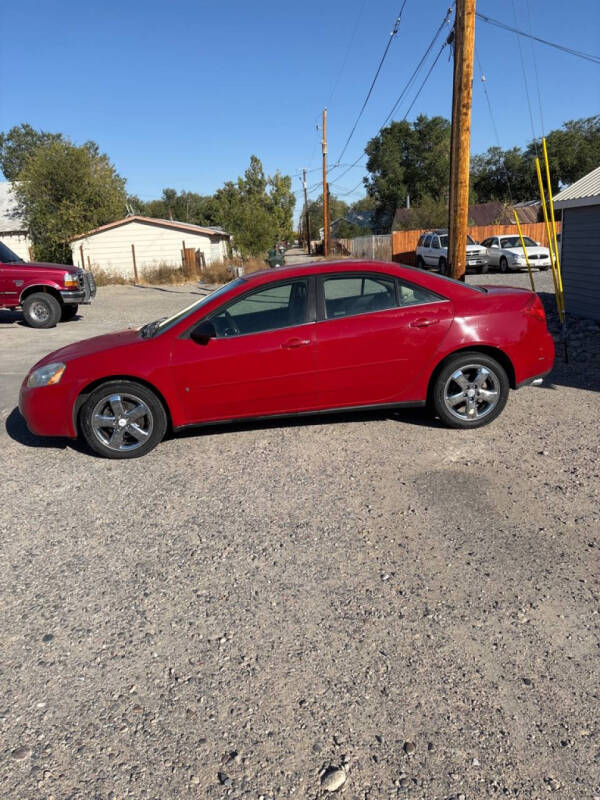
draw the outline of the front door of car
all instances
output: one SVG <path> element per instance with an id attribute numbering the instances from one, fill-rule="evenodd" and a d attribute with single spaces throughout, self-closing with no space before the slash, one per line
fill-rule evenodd
<path id="1" fill-rule="evenodd" d="M 423 371 L 429 369 L 433 358 L 453 319 L 452 303 L 424 289 L 383 274 L 369 273 L 363 275 L 327 276 L 322 279 L 320 294 L 320 320 L 317 324 L 317 385 L 320 408 L 340 408 L 361 405 L 407 402 L 423 398 L 411 396 L 412 386 Z"/>
<path id="2" fill-rule="evenodd" d="M 22 274 L 19 274 L 14 265 L 0 262 L 0 305 L 10 306 L 11 305 L 18 305 L 20 292 L 19 284 L 23 284 Z"/>
<path id="3" fill-rule="evenodd" d="M 486 241 L 486 248 L 489 259 L 489 264 L 492 266 L 498 266 L 501 253 L 499 241 L 498 237 L 493 237 Z"/>
<path id="4" fill-rule="evenodd" d="M 216 335 L 204 344 L 199 344 L 187 335 L 175 340 L 171 355 L 172 374 L 187 423 L 281 414 L 316 408 L 316 332 L 312 280 L 304 278 L 268 284 L 250 292 L 211 313 L 208 319 L 213 324 Z"/>

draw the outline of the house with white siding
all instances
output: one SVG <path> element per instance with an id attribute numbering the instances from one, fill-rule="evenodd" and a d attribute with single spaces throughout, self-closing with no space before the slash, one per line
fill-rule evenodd
<path id="1" fill-rule="evenodd" d="M 0 241 L 26 262 L 31 259 L 31 249 L 32 243 L 29 237 L 26 224 L 17 207 L 17 203 L 12 190 L 13 184 L 9 182 L 0 182 Z"/>
<path id="2" fill-rule="evenodd" d="M 181 267 L 185 248 L 187 258 L 194 256 L 198 264 L 207 266 L 225 260 L 229 257 L 231 235 L 220 228 L 205 227 L 183 222 L 132 215 L 84 233 L 71 240 L 73 264 L 85 268 L 97 268 L 129 278 L 134 279 L 134 259 L 139 276 L 146 269 L 154 268 L 162 264 Z"/>

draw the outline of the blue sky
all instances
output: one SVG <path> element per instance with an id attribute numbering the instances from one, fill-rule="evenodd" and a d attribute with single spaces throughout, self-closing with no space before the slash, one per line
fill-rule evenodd
<path id="1" fill-rule="evenodd" d="M 63 132 L 78 143 L 93 138 L 127 180 L 128 190 L 146 200 L 158 197 L 165 186 L 208 193 L 244 172 L 251 154 L 259 155 L 268 174 L 278 169 L 289 174 L 320 167 L 320 134 L 315 127 L 327 104 L 330 164 L 335 163 L 362 103 L 401 4 L 400 0 L 305 0 L 304 4 L 258 0 L 254 2 L 186 0 L 137 0 L 97 3 L 68 0 L 23 0 L 3 6 L 0 90 L 0 127 L 4 130 L 23 121 L 46 130 Z M 402 21 L 366 110 L 342 161 L 347 164 L 360 155 L 367 140 L 376 133 L 444 16 L 449 0 L 407 0 Z M 532 136 L 516 35 L 477 22 L 477 47 L 503 147 L 525 144 Z M 477 10 L 513 25 L 528 31 L 530 22 L 536 35 L 591 53 L 600 52 L 600 5 L 597 0 L 503 0 L 479 0 Z M 563 121 L 600 112 L 600 67 L 536 43 L 535 52 L 545 131 L 559 126 Z M 410 114 L 450 115 L 451 66 L 446 49 Z M 474 83 L 472 153 L 480 152 L 497 143 L 478 73 Z M 359 184 L 364 171 L 358 168 L 333 183 L 341 168 L 331 173 L 332 191 L 351 201 L 364 194 Z M 536 129 L 541 129 L 532 49 L 528 40 L 521 39 Z M 402 118 L 417 89 L 399 107 L 395 118 Z M 317 170 L 309 175 L 311 185 L 320 179 Z M 301 190 L 300 180 L 294 176 L 294 190 Z"/>

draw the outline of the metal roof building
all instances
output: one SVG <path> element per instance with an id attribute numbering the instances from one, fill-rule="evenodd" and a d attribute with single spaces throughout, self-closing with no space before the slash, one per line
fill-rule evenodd
<path id="1" fill-rule="evenodd" d="M 554 199 L 555 208 L 562 211 L 561 264 L 565 297 L 565 308 L 568 313 L 600 321 L 600 166 L 559 193 Z"/>

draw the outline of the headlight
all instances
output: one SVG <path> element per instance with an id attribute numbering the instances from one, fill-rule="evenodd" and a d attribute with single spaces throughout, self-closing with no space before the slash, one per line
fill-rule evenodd
<path id="1" fill-rule="evenodd" d="M 35 388 L 57 384 L 61 379 L 66 367 L 64 363 L 57 362 L 45 365 L 33 371 L 29 376 L 27 382 L 28 388 Z"/>
<path id="2" fill-rule="evenodd" d="M 65 273 L 64 279 L 64 283 L 65 287 L 70 288 L 78 288 L 79 282 L 77 274 Z"/>

